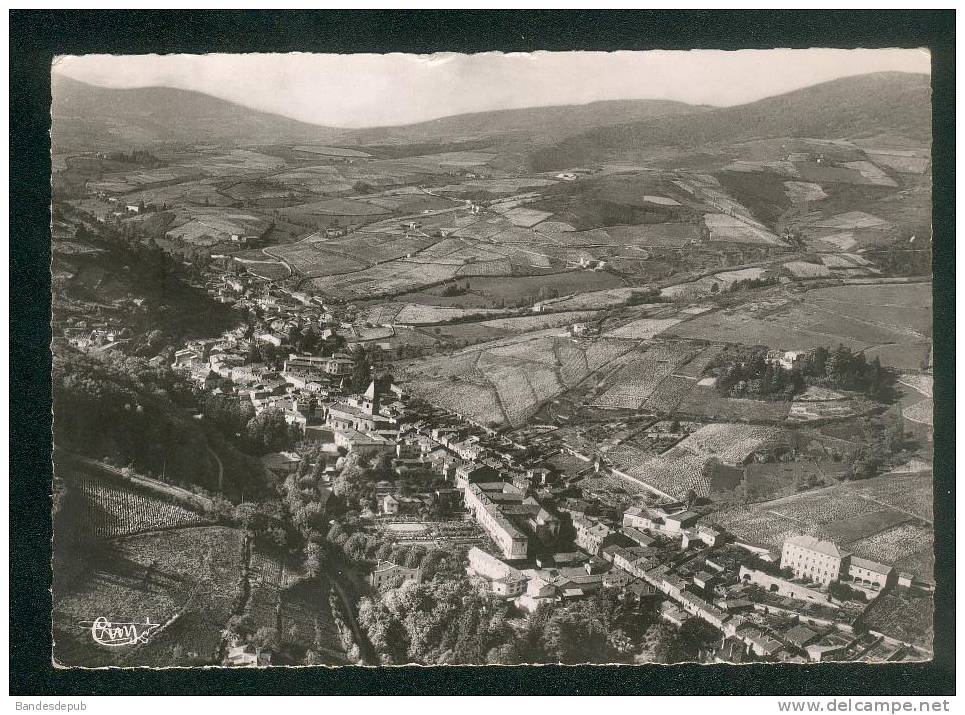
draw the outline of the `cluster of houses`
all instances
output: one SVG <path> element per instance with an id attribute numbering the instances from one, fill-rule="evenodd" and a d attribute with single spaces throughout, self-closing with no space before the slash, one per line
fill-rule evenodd
<path id="1" fill-rule="evenodd" d="M 788 537 L 780 553 L 736 539 L 723 530 L 701 522 L 700 515 L 677 503 L 632 507 L 623 512 L 621 523 L 587 513 L 592 510 L 561 504 L 547 512 L 559 514 L 571 531 L 576 551 L 527 550 L 528 536 L 537 533 L 533 507 L 521 509 L 525 501 L 509 482 L 472 482 L 465 487 L 467 507 L 497 545 L 492 554 L 477 546 L 469 552 L 468 574 L 482 579 L 495 594 L 511 600 L 522 610 L 532 612 L 541 604 L 588 596 L 603 591 L 616 592 L 633 604 L 651 603 L 663 619 L 679 625 L 695 617 L 717 629 L 721 636 L 715 657 L 729 661 L 764 660 L 768 661 L 895 660 L 921 655 L 914 645 L 863 630 L 860 618 L 871 603 L 890 588 L 916 586 L 911 576 L 896 571 L 894 567 L 849 554 L 831 542 L 804 535 Z M 850 595 L 832 595 L 834 583 L 848 585 Z"/>
<path id="2" fill-rule="evenodd" d="M 592 456 L 581 447 L 535 434 L 503 435 L 413 399 L 389 378 L 374 379 L 361 394 L 348 389 L 354 366 L 350 343 L 340 352 L 323 355 L 299 353 L 288 337 L 311 328 L 323 339 L 349 331 L 319 299 L 284 289 L 252 276 L 225 275 L 210 289 L 261 316 L 256 327 L 244 326 L 215 341 L 190 343 L 174 355 L 173 368 L 189 372 L 204 390 L 250 402 L 255 412 L 280 410 L 306 441 L 320 442 L 327 451 L 390 459 L 394 473 L 434 474 L 449 484 L 437 494 L 402 494 L 391 483 L 377 485 L 377 508 L 385 518 L 420 512 L 430 501 L 466 514 L 489 539 L 469 551 L 467 571 L 495 593 L 529 612 L 546 603 L 615 591 L 630 602 L 654 606 L 662 618 L 677 625 L 697 617 L 717 629 L 721 637 L 717 657 L 728 660 L 855 660 L 873 653 L 875 659 L 898 660 L 915 654 L 914 647 L 862 629 L 860 619 L 869 602 L 888 589 L 913 585 L 911 577 L 808 536 L 788 538 L 781 553 L 737 540 L 680 503 L 668 500 L 617 511 L 575 498 L 564 475 L 547 467 L 549 456 L 565 451 L 591 466 Z M 421 578 L 418 570 L 382 561 L 370 576 L 374 587 Z M 292 452 L 267 455 L 265 468 L 282 475 L 296 470 L 301 458 Z M 249 361 L 253 343 L 287 351 L 281 366 Z M 831 595 L 840 582 L 865 595 L 863 599 Z M 793 364 L 800 356 L 784 353 L 778 357 Z M 258 658 L 247 652 L 238 657 Z"/>

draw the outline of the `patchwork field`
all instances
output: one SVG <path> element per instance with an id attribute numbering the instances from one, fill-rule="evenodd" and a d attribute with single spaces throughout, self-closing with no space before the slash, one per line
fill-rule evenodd
<path id="1" fill-rule="evenodd" d="M 914 573 L 923 578 L 931 578 L 930 560 L 926 557 L 931 547 L 931 504 L 933 485 L 931 472 L 912 474 L 887 474 L 868 480 L 843 483 L 837 486 L 754 505 L 725 510 L 714 515 L 714 520 L 741 538 L 779 550 L 784 539 L 792 534 L 806 534 L 831 540 L 860 556 L 896 565 L 904 569 L 916 569 Z"/>
<path id="2" fill-rule="evenodd" d="M 807 291 L 803 300 L 790 303 L 783 309 L 772 312 L 763 317 L 754 317 L 745 309 L 721 311 L 701 316 L 666 330 L 666 336 L 766 346 L 784 350 L 807 350 L 821 345 L 833 347 L 840 343 L 858 350 L 875 349 L 885 364 L 903 367 L 911 354 L 920 360 L 921 351 L 927 348 L 930 332 L 930 284 L 885 284 L 881 285 L 851 285 Z"/>
<path id="3" fill-rule="evenodd" d="M 543 403 L 583 380 L 593 372 L 629 351 L 633 345 L 602 340 L 586 343 L 556 336 L 553 328 L 482 344 L 453 353 L 402 365 L 398 378 L 415 394 L 438 406 L 461 415 L 477 423 L 489 426 L 520 425 L 540 408 Z"/>
<path id="4" fill-rule="evenodd" d="M 650 348 L 641 353 L 630 353 L 622 359 L 623 366 L 607 378 L 603 391 L 591 402 L 594 407 L 613 409 L 638 409 L 653 397 L 663 381 L 670 376 L 677 366 L 685 362 L 695 353 L 687 344 L 662 344 Z M 654 410 L 670 400 L 674 390 L 672 389 L 659 395 L 649 407 Z"/>

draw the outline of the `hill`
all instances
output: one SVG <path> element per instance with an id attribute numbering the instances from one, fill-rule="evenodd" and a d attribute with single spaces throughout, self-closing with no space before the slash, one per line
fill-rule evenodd
<path id="1" fill-rule="evenodd" d="M 58 150 L 142 146 L 159 143 L 265 143 L 331 141 L 340 131 L 330 128 L 301 122 L 270 113 L 262 112 L 198 92 L 162 87 L 118 89 L 95 86 L 54 74 L 52 78 L 52 144 Z"/>
<path id="2" fill-rule="evenodd" d="M 723 144 L 770 137 L 806 137 L 826 139 L 858 138 L 882 134 L 893 134 L 926 143 L 930 141 L 931 119 L 929 79 L 928 75 L 888 72 L 844 78 L 739 106 L 717 109 L 675 117 L 673 121 L 649 120 L 598 128 L 566 138 L 554 146 L 535 151 L 530 158 L 531 167 L 539 171 L 554 170 L 603 160 L 618 153 L 624 158 L 659 147 L 685 147 L 689 149 L 715 144 Z"/>
<path id="3" fill-rule="evenodd" d="M 664 100 L 611 100 L 579 105 L 563 105 L 492 111 L 454 115 L 411 125 L 373 128 L 355 131 L 350 135 L 354 140 L 362 144 L 385 142 L 433 142 L 455 140 L 469 140 L 489 136 L 511 134 L 525 134 L 552 141 L 574 134 L 605 126 L 662 117 L 683 115 L 704 111 L 708 108 Z"/>

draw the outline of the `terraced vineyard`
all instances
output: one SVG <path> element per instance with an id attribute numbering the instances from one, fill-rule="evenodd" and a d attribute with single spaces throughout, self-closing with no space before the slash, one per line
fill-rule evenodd
<path id="1" fill-rule="evenodd" d="M 785 537 L 795 534 L 806 534 L 835 541 L 838 545 L 860 556 L 895 565 L 930 580 L 933 561 L 931 554 L 932 533 L 930 501 L 933 487 L 930 471 L 916 474 L 888 474 L 867 480 L 843 483 L 837 486 L 749 506 L 728 509 L 715 514 L 713 519 L 740 538 L 779 550 Z"/>
<path id="2" fill-rule="evenodd" d="M 111 538 L 143 532 L 200 525 L 212 522 L 209 518 L 181 506 L 101 478 L 84 476 L 79 485 L 85 496 L 86 520 L 94 534 L 101 538 Z"/>
<path id="3" fill-rule="evenodd" d="M 583 342 L 558 337 L 554 328 L 478 345 L 447 356 L 441 356 L 404 365 L 399 377 L 411 391 L 438 406 L 453 411 L 479 424 L 520 426 L 546 401 L 559 395 L 597 370 L 630 351 L 633 344 L 614 341 Z"/>

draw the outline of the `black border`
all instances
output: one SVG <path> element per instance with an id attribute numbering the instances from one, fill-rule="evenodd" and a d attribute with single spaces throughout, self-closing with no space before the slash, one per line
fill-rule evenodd
<path id="1" fill-rule="evenodd" d="M 179 694 L 536 694 L 942 695 L 955 693 L 954 355 L 955 11 L 323 11 L 10 11 L 10 570 L 10 695 Z M 914 665 L 635 666 L 340 669 L 70 671 L 53 669 L 49 660 L 50 447 L 49 110 L 49 62 L 55 54 L 240 51 L 413 52 L 447 51 L 694 48 L 816 47 L 928 47 L 932 53 L 935 259 L 936 394 L 936 531 L 942 535 L 936 550 L 936 634 L 934 662 Z"/>

